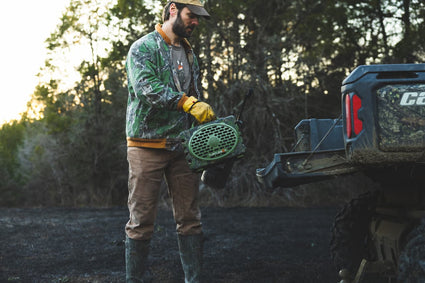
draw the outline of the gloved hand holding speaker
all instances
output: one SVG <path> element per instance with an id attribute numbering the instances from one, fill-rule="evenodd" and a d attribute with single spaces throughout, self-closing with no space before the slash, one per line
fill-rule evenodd
<path id="1" fill-rule="evenodd" d="M 187 113 L 191 114 L 200 124 L 204 123 L 209 122 L 216 119 L 215 113 L 213 112 L 212 107 L 208 104 L 204 102 L 198 101 L 198 99 L 192 96 L 191 97 L 185 98 L 185 100 L 182 106 L 183 110 Z"/>

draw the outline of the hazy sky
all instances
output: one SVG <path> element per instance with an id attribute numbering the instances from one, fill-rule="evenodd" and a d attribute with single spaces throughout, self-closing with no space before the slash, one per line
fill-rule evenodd
<path id="1" fill-rule="evenodd" d="M 69 2 L 69 0 L 22 0 L 18 1 L 3 1 L 0 5 L 0 60 L 1 64 L 0 73 L 0 125 L 5 121 L 18 118 L 20 113 L 24 112 L 26 108 L 26 104 L 34 90 L 38 82 L 36 75 L 43 64 L 46 57 L 45 44 L 44 42 L 55 29 L 64 10 Z"/>

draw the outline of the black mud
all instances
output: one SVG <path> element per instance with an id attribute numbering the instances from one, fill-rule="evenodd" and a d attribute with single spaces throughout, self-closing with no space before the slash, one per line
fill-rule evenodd
<path id="1" fill-rule="evenodd" d="M 328 248 L 331 224 L 337 208 L 204 208 L 203 213 L 203 222 L 206 239 L 204 246 L 204 282 L 338 282 L 337 274 L 331 262 Z M 0 282 L 124 282 L 125 269 L 124 260 L 124 225 L 127 219 L 127 211 L 124 207 L 110 209 L 0 209 Z M 154 282 L 183 282 L 183 275 L 179 260 L 174 224 L 171 210 L 160 210 L 154 237 L 152 241 L 151 262 L 151 271 L 156 278 Z"/>

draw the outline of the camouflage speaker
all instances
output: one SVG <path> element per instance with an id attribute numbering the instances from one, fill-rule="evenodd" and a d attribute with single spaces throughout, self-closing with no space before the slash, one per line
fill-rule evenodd
<path id="1" fill-rule="evenodd" d="M 229 159 L 242 157 L 245 151 L 245 147 L 243 143 L 239 127 L 236 122 L 236 118 L 232 115 L 227 117 L 218 119 L 214 121 L 197 126 L 181 133 L 182 142 L 187 160 L 190 168 L 194 171 L 199 172 L 212 165 L 223 162 Z"/>

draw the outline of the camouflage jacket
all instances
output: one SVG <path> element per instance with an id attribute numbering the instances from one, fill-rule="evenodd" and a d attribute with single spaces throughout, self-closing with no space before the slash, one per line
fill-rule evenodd
<path id="1" fill-rule="evenodd" d="M 183 95 L 200 97 L 197 83 L 199 76 L 199 65 L 188 41 L 184 39 L 183 44 L 187 54 L 192 76 L 189 94 L 185 94 L 180 88 L 176 73 L 174 69 L 171 54 L 170 41 L 158 24 L 154 31 L 144 36 L 133 43 L 129 51 L 126 63 L 128 86 L 128 99 L 126 119 L 126 127 L 127 143 L 128 147 L 172 148 L 178 142 L 177 137 L 180 132 L 189 128 L 192 120 L 189 114 L 183 112 L 179 103 Z"/>

